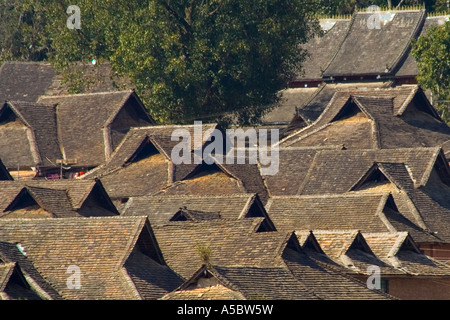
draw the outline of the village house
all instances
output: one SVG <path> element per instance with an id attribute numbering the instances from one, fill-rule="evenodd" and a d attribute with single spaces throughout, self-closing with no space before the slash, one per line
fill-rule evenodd
<path id="1" fill-rule="evenodd" d="M 57 179 L 62 175 L 66 178 L 75 177 L 106 162 L 125 135 L 132 127 L 156 124 L 153 120 L 134 91 L 120 91 L 85 94 L 50 96 L 40 96 L 37 102 L 18 102 L 8 101 L 0 108 L 0 124 L 1 150 L 0 155 L 9 171 L 31 172 L 31 177 L 35 176 L 44 178 Z"/>
<path id="2" fill-rule="evenodd" d="M 449 16 L 427 16 L 424 10 L 391 10 L 387 20 L 381 19 L 380 29 L 374 28 L 370 29 L 367 25 L 367 18 L 374 13 L 362 11 L 357 12 L 351 17 L 320 19 L 320 24 L 322 28 L 322 35 L 312 39 L 302 47 L 308 54 L 300 72 L 290 84 L 289 88 L 280 92 L 281 98 L 279 104 L 263 118 L 262 124 L 280 128 L 288 134 L 293 129 L 297 129 L 305 126 L 316 120 L 336 89 L 340 87 L 355 88 L 398 88 L 406 84 L 417 84 L 418 65 L 410 52 L 411 40 L 423 35 L 430 27 L 442 24 Z M 382 16 L 387 13 L 381 12 Z"/>
<path id="3" fill-rule="evenodd" d="M 46 282 L 40 281 L 38 293 L 42 291 L 41 298 L 50 299 L 61 297 L 66 300 L 139 300 L 157 299 L 172 291 L 183 283 L 183 279 L 169 268 L 162 257 L 147 219 L 142 217 L 95 217 L 97 218 L 28 219 L 0 219 L 0 235 L 2 242 L 10 244 L 11 249 L 6 251 L 10 254 L 16 252 L 17 259 L 13 256 L 4 261 L 0 251 L 0 267 L 7 263 L 9 268 L 15 263 L 24 272 L 31 273 L 26 269 L 31 264 L 40 276 L 35 275 L 36 279 L 44 278 Z M 80 277 L 68 282 L 70 275 L 75 273 L 70 270 L 75 265 Z M 7 290 L 1 295 L 15 296 Z M 12 284 L 12 280 L 8 280 L 5 285 Z M 16 245 L 20 247 L 20 255 L 17 251 Z M 15 298 L 27 298 L 23 295 Z M 51 287 L 44 286 L 47 282 Z M 79 285 L 78 289 L 73 287 Z M 0 287 L 4 290 L 5 286 Z"/>
<path id="4" fill-rule="evenodd" d="M 129 87 L 118 89 L 110 66 L 80 65 L 80 71 L 91 80 L 81 93 L 71 94 L 61 76 L 48 63 L 6 62 L 0 67 L 0 299 L 89 300 L 256 300 L 337 300 L 450 299 L 450 130 L 433 104 L 433 96 L 416 84 L 417 64 L 410 52 L 411 42 L 433 25 L 440 25 L 445 17 L 427 17 L 425 10 L 393 10 L 381 23 L 380 29 L 372 30 L 367 24 L 368 12 L 357 12 L 351 18 L 319 20 L 325 33 L 302 46 L 311 54 L 306 59 L 303 70 L 280 95 L 280 104 L 263 118 L 260 128 L 279 128 L 282 140 L 276 142 L 279 170 L 272 175 L 264 174 L 262 162 L 238 164 L 219 161 L 219 153 L 207 159 L 198 157 L 212 142 L 214 130 L 226 131 L 215 123 L 202 123 L 202 134 L 208 132 L 199 145 L 191 140 L 187 156 L 189 163 L 177 163 L 171 154 L 180 141 L 174 132 L 181 130 L 195 137 L 193 125 L 158 125 L 134 90 Z M 244 140 L 246 151 L 255 146 Z"/>

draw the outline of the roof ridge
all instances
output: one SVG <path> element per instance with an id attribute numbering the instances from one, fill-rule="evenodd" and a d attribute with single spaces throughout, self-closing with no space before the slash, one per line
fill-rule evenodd
<path id="1" fill-rule="evenodd" d="M 94 92 L 76 93 L 72 94 L 68 94 L 48 95 L 40 95 L 38 101 L 42 99 L 52 99 L 63 98 L 72 97 L 77 96 L 75 97 L 82 96 L 91 96 L 96 95 L 101 96 L 99 95 L 118 94 L 116 95 L 122 94 L 126 94 L 130 95 L 131 93 L 136 92 L 132 89 L 128 89 L 126 90 L 108 91 Z"/>

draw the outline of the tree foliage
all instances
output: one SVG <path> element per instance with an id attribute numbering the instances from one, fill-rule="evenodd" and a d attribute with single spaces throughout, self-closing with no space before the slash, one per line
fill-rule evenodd
<path id="1" fill-rule="evenodd" d="M 19 0 L 4 0 L 0 2 L 0 63 L 4 60 L 14 60 L 41 61 L 47 59 L 47 55 L 50 49 L 50 41 L 45 29 L 46 25 L 45 16 L 43 11 L 38 11 L 32 6 Z"/>
<path id="2" fill-rule="evenodd" d="M 313 22 L 314 0 L 250 0 L 246 1 L 228 0 L 146 0 L 138 1 L 116 0 L 78 0 L 77 4 L 81 10 L 81 29 L 70 29 L 66 27 L 68 1 L 23 0 L 19 6 L 16 2 L 16 14 L 25 10 L 45 16 L 45 22 L 41 26 L 43 40 L 51 39 L 51 49 L 45 54 L 59 70 L 63 70 L 68 82 L 77 85 L 77 63 L 88 63 L 94 59 L 99 63 L 110 62 L 115 72 L 130 79 L 153 115 L 163 123 L 186 123 L 198 119 L 217 121 L 226 124 L 234 121 L 243 124 L 255 123 L 277 100 L 277 94 L 300 68 L 305 56 L 298 47 L 318 32 L 318 24 Z"/>
<path id="3" fill-rule="evenodd" d="M 450 22 L 447 22 L 440 26 L 432 26 L 427 32 L 412 43 L 412 53 L 416 60 L 418 65 L 419 71 L 417 78 L 419 85 L 432 91 L 434 95 L 434 99 L 437 103 L 436 106 L 442 113 L 443 118 L 448 122 L 450 121 L 449 106 L 448 102 L 450 99 Z"/>

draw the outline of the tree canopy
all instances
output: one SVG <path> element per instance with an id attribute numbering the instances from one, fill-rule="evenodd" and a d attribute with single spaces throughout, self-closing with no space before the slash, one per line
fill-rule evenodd
<path id="1" fill-rule="evenodd" d="M 417 62 L 419 70 L 417 78 L 419 84 L 423 87 L 431 90 L 434 96 L 435 104 L 436 108 L 442 112 L 442 116 L 448 123 L 450 120 L 450 112 L 449 108 L 450 92 L 450 22 L 447 21 L 444 25 L 430 27 L 426 33 L 413 42 L 411 51 Z"/>
<path id="2" fill-rule="evenodd" d="M 153 115 L 163 123 L 184 123 L 199 119 L 228 123 L 234 121 L 243 124 L 255 123 L 277 100 L 277 93 L 286 86 L 291 77 L 300 69 L 305 56 L 299 49 L 299 45 L 314 36 L 319 28 L 312 17 L 315 11 L 313 0 L 250 0 L 246 1 L 226 0 L 148 0 L 138 1 L 116 0 L 78 0 L 77 5 L 81 11 L 81 29 L 70 29 L 65 25 L 69 16 L 66 11 L 71 3 L 64 1 L 25 0 L 14 3 L 15 15 L 32 14 L 32 25 L 40 29 L 42 42 L 51 41 L 51 49 L 43 53 L 58 69 L 63 70 L 67 80 L 76 84 L 76 63 L 88 63 L 94 59 L 99 63 L 110 62 L 115 72 L 129 78 Z M 17 48 L 25 47 L 25 38 Z M 11 57 L 21 55 L 11 51 Z M 38 20 L 42 15 L 46 22 Z"/>

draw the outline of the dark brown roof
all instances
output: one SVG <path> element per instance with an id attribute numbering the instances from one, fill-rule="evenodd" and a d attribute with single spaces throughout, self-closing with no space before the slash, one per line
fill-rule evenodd
<path id="1" fill-rule="evenodd" d="M 363 177 L 375 162 L 380 163 L 394 163 L 403 164 L 407 166 L 413 180 L 417 186 L 426 184 L 427 178 L 434 165 L 437 158 L 440 153 L 440 148 L 408 148 L 404 149 L 384 149 L 376 150 L 372 149 L 352 150 L 322 150 L 316 154 L 302 185 L 298 189 L 298 194 L 313 194 L 342 193 L 350 191 L 355 184 Z"/>
<path id="2" fill-rule="evenodd" d="M 395 201 L 390 193 L 366 193 L 349 193 L 338 195 L 294 196 L 282 196 L 270 198 L 266 208 L 277 230 L 287 231 L 292 230 L 360 230 L 364 232 L 385 232 L 408 231 L 419 241 L 424 242 L 441 242 L 436 236 L 425 230 L 406 214 L 400 213 L 395 205 Z"/>
<path id="3" fill-rule="evenodd" d="M 224 195 L 256 193 L 265 205 L 269 196 L 267 189 L 258 164 L 252 164 L 248 163 L 244 164 L 221 164 L 216 162 L 212 164 L 203 163 L 195 167 L 184 179 L 174 182 L 154 195 Z"/>
<path id="4" fill-rule="evenodd" d="M 259 247 L 255 241 L 245 241 L 245 248 L 239 247 L 237 254 L 243 249 L 249 252 L 247 257 L 251 260 L 234 259 L 233 253 L 227 260 L 214 260 L 214 250 L 212 257 L 212 266 L 201 266 L 197 272 L 174 292 L 181 292 L 183 297 L 187 296 L 193 299 L 192 295 L 199 286 L 205 287 L 219 285 L 240 293 L 247 299 L 288 299 L 292 300 L 297 299 L 389 299 L 390 297 L 381 293 L 368 290 L 365 285 L 343 274 L 337 268 L 333 271 L 324 268 L 316 263 L 305 254 L 301 248 L 296 237 L 292 234 L 287 237 L 278 236 L 274 238 L 274 233 L 253 234 L 251 238 L 259 239 Z M 263 264 L 254 259 L 254 254 L 267 247 L 273 248 L 274 243 L 278 253 L 273 261 L 267 260 Z M 176 298 L 177 294 L 173 293 L 167 297 Z M 282 239 L 283 245 L 279 246 L 280 240 L 275 239 Z M 211 248 L 221 248 L 219 246 Z"/>
<path id="5" fill-rule="evenodd" d="M 296 112 L 296 109 L 304 106 L 319 89 L 320 88 L 289 88 L 280 92 L 280 101 L 278 105 L 270 112 L 264 116 L 261 122 L 265 125 L 276 124 L 286 124 L 290 123 L 292 119 Z"/>
<path id="6" fill-rule="evenodd" d="M 171 159 L 173 148 L 180 142 L 171 140 L 172 133 L 177 129 L 186 130 L 193 138 L 194 130 L 194 126 L 153 126 L 151 127 L 133 128 L 125 137 L 111 157 L 105 164 L 98 167 L 85 174 L 82 179 L 96 177 L 101 179 L 111 198 L 117 199 L 138 196 L 144 196 L 153 194 L 168 186 L 175 181 L 185 178 L 192 171 L 199 166 L 194 160 L 194 155 L 191 159 L 191 164 L 174 164 Z M 214 129 L 218 128 L 216 124 L 202 126 L 203 133 L 210 129 Z"/>
<path id="7" fill-rule="evenodd" d="M 380 268 L 380 272 L 385 276 L 405 275 L 405 272 L 397 269 L 378 258 L 372 250 L 365 240 L 363 235 L 357 230 L 348 230 L 344 231 L 338 230 L 315 230 L 312 232 L 326 255 L 327 255 L 335 262 L 346 268 L 349 274 L 354 274 L 371 275 L 368 271 L 370 266 L 376 266 Z"/>
<path id="8" fill-rule="evenodd" d="M 34 180 L 28 181 L 3 181 L 0 185 L 0 191 L 2 195 L 0 203 L 0 216 L 4 218 L 21 217 L 25 218 L 40 217 L 58 217 L 56 218 L 91 216 L 115 216 L 119 214 L 116 208 L 108 196 L 100 181 L 92 180 L 62 180 L 56 181 Z"/>
<path id="9" fill-rule="evenodd" d="M 300 130 L 281 140 L 280 146 L 319 146 L 328 145 L 333 146 L 338 145 L 357 149 L 380 148 L 431 147 L 438 146 L 450 139 L 450 128 L 440 118 L 436 111 L 429 103 L 421 89 L 416 86 L 408 86 L 397 89 L 384 89 L 358 92 L 353 90 L 337 92 L 321 115 L 312 125 Z M 408 94 L 403 89 L 408 90 Z"/>
<path id="10" fill-rule="evenodd" d="M 0 219 L 0 241 L 12 243 L 20 243 L 27 256 L 39 272 L 64 299 L 101 300 L 156 299 L 173 290 L 182 283 L 182 279 L 168 268 L 162 259 L 148 223 L 146 219 L 141 217 L 110 217 L 106 218 L 91 218 L 81 219 L 77 218 L 57 219 Z M 81 288 L 76 290 L 67 287 L 68 268 L 73 265 L 78 266 L 80 270 Z"/>
<path id="11" fill-rule="evenodd" d="M 264 218 L 250 218 L 237 220 L 219 219 L 214 219 L 206 221 L 189 221 L 171 222 L 164 225 L 154 225 L 153 229 L 164 259 L 173 270 L 185 278 L 188 278 L 203 264 L 199 254 L 199 247 L 210 246 L 212 252 L 210 260 L 213 265 L 225 265 L 256 266 L 260 267 L 273 265 L 280 255 L 280 251 L 288 241 L 287 235 L 276 232 L 256 232 L 264 221 Z"/>
<path id="12" fill-rule="evenodd" d="M 303 105 L 299 105 L 294 116 L 290 122 L 291 130 L 297 130 L 302 128 L 302 126 L 295 125 L 298 117 L 304 120 L 307 125 L 311 124 L 318 119 L 336 92 L 354 90 L 362 91 L 385 88 L 389 88 L 392 86 L 392 82 L 380 81 L 374 81 L 366 82 L 360 81 L 362 82 L 352 82 L 330 83 L 322 83 L 312 96 Z"/>
<path id="13" fill-rule="evenodd" d="M 269 224 L 272 224 L 258 196 L 254 194 L 235 194 L 231 195 L 219 195 L 215 196 L 205 195 L 175 195 L 153 196 L 136 197 L 130 198 L 121 214 L 125 216 L 148 216 L 152 226 L 167 224 L 174 219 L 180 211 L 184 211 L 191 212 L 193 216 L 189 219 L 194 221 L 206 219 L 226 219 L 235 220 L 252 217 L 262 217 L 266 219 Z"/>
<path id="14" fill-rule="evenodd" d="M 449 277 L 449 265 L 425 255 L 421 252 L 414 240 L 407 232 L 401 232 L 397 233 L 385 233 L 381 234 L 375 233 L 363 233 L 364 238 L 371 248 L 374 253 L 378 258 L 412 276 L 434 276 Z"/>
<path id="15" fill-rule="evenodd" d="M 164 300 L 179 300 L 183 299 L 192 300 L 205 300 L 211 297 L 211 292 L 215 292 L 213 296 L 215 299 L 220 291 L 219 300 L 223 299 L 242 300 L 268 299 L 273 300 L 316 300 L 320 299 L 316 295 L 297 279 L 287 270 L 279 267 L 238 267 L 240 266 L 228 267 L 218 266 L 210 267 L 202 266 L 195 274 L 178 289 L 162 298 Z"/>
<path id="16" fill-rule="evenodd" d="M 10 101 L 4 105 L 1 112 L 4 119 L 0 129 L 3 133 L 4 137 L 2 151 L 0 155 L 5 159 L 5 163 L 10 168 L 17 168 L 18 165 L 26 167 L 51 167 L 55 166 L 56 160 L 62 157 L 59 143 L 57 127 L 56 110 L 54 105 L 39 104 L 26 102 Z M 33 160 L 25 160 L 30 154 Z M 20 133 L 15 140 L 13 135 L 16 133 Z M 11 111 L 15 116 L 15 122 L 11 116 Z M 22 139 L 22 141 L 16 141 L 16 139 Z"/>
<path id="17" fill-rule="evenodd" d="M 328 21 L 328 22 L 333 24 L 333 26 L 324 30 L 322 35 L 309 40 L 307 44 L 303 45 L 302 49 L 306 50 L 309 56 L 303 64 L 303 72 L 297 76 L 298 80 L 315 80 L 322 79 L 322 74 L 325 70 L 329 62 L 333 57 L 347 33 L 351 22 L 350 20 L 343 19 L 339 20 Z M 324 24 L 327 20 L 323 19 L 320 21 Z"/>
<path id="18" fill-rule="evenodd" d="M 320 151 L 326 149 L 331 149 L 330 147 L 324 148 L 315 148 L 311 147 L 307 148 L 292 148 L 288 147 L 279 149 L 279 171 L 274 175 L 267 175 L 263 177 L 270 195 L 297 195 L 300 186 L 306 177 L 316 155 Z"/>
<path id="19" fill-rule="evenodd" d="M 327 78 L 341 76 L 362 76 L 369 75 L 376 76 L 392 75 L 403 60 L 409 48 L 411 40 L 418 35 L 426 16 L 425 10 L 416 10 L 412 11 L 392 11 L 393 19 L 385 24 L 381 22 L 381 29 L 370 29 L 367 24 L 368 18 L 374 13 L 368 12 L 359 12 L 353 16 L 348 32 L 333 57 L 325 68 L 323 76 Z"/>
<path id="20" fill-rule="evenodd" d="M 37 102 L 39 95 L 44 95 L 52 83 L 56 75 L 55 71 L 49 63 L 33 62 L 9 62 L 4 62 L 0 68 L 0 105 L 9 100 L 31 102 Z"/>
<path id="21" fill-rule="evenodd" d="M 58 300 L 62 299 L 60 295 L 52 287 L 36 269 L 24 253 L 20 251 L 19 244 L 0 242 L 0 293 L 1 299 L 7 299 L 15 300 L 19 299 L 26 300 L 34 300 L 38 299 L 49 300 Z"/>
<path id="22" fill-rule="evenodd" d="M 116 140 L 115 135 L 124 136 L 123 132 L 134 126 L 146 126 L 154 124 L 154 120 L 148 114 L 137 95 L 132 91 L 119 91 L 117 92 L 108 92 L 84 94 L 49 96 L 41 96 L 37 102 L 44 104 L 56 105 L 58 132 L 61 150 L 67 159 L 77 159 L 77 166 L 95 167 L 105 162 L 121 139 Z M 125 124 L 121 123 L 122 114 L 125 119 Z"/>

